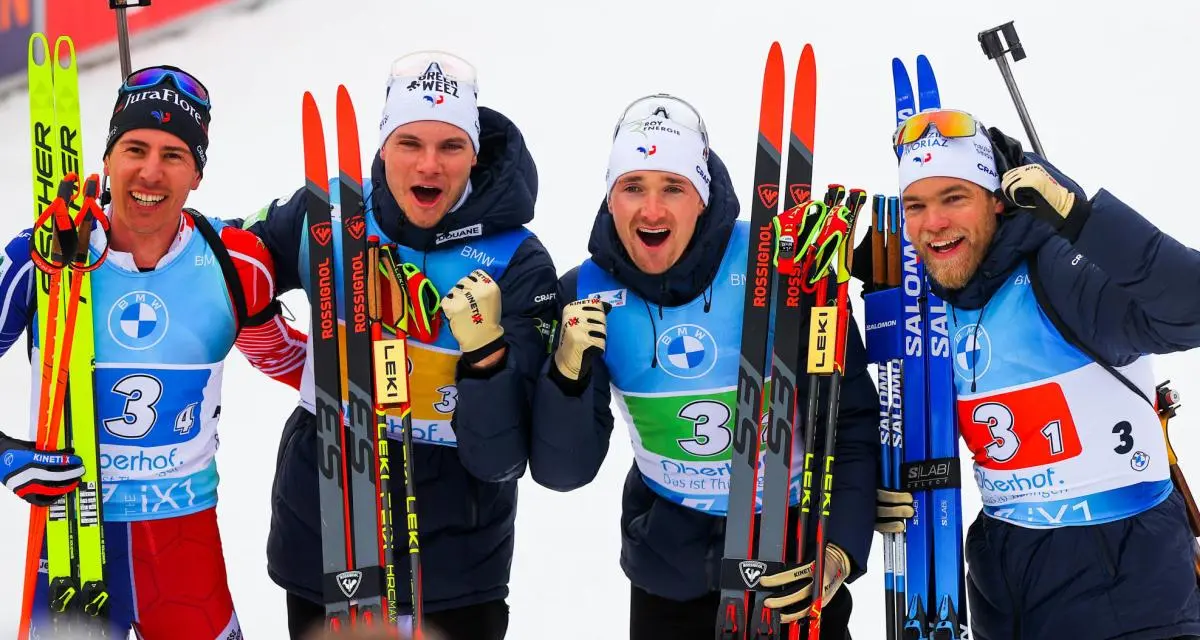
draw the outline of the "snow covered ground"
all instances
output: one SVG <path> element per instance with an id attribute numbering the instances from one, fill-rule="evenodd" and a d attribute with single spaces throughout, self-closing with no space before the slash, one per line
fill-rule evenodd
<path id="1" fill-rule="evenodd" d="M 1194 123 L 1200 57 L 1191 40 L 1200 9 L 1189 2 L 1053 3 L 1037 0 L 990 3 L 748 0 L 720 5 L 692 0 L 573 2 L 455 0 L 440 2 L 277 0 L 256 11 L 201 22 L 180 38 L 135 49 L 133 65 L 177 64 L 200 76 L 215 97 L 209 163 L 204 182 L 188 203 L 211 215 L 241 217 L 301 185 L 300 102 L 304 90 L 313 90 L 322 108 L 332 115 L 336 85 L 344 82 L 357 102 L 364 149 L 373 147 L 389 62 L 402 53 L 423 48 L 445 48 L 473 61 L 480 71 L 480 103 L 500 110 L 521 126 L 540 169 L 540 198 L 533 226 L 563 272 L 586 258 L 587 235 L 600 198 L 613 123 L 629 101 L 650 92 L 669 91 L 697 105 L 709 125 L 712 145 L 725 160 L 745 201 L 750 193 L 761 70 L 769 45 L 781 40 L 791 73 L 805 41 L 814 43 L 820 76 L 815 184 L 836 182 L 886 193 L 896 189 L 895 160 L 888 147 L 892 126 L 891 57 L 900 56 L 912 67 L 917 53 L 929 55 L 940 80 L 943 105 L 966 110 L 1024 140 L 1024 135 L 994 63 L 982 56 L 976 32 L 1015 19 L 1030 58 L 1013 67 L 1049 157 L 1090 193 L 1105 186 L 1178 239 L 1200 248 L 1192 188 L 1200 133 Z M 618 567 L 620 489 L 631 456 L 627 437 L 618 427 L 606 465 L 591 486 L 562 495 L 523 481 L 512 580 L 510 638 L 620 638 L 627 634 L 628 584 Z M 272 472 L 280 428 L 295 402 L 295 393 L 253 372 L 238 354 L 227 369 L 219 462 L 222 478 L 219 513 L 235 601 L 248 639 L 287 638 L 282 592 L 265 575 L 265 553 Z M 8 238 L 29 223 L 28 117 L 23 95 L 0 104 L 0 191 L 12 206 L 0 223 L 0 237 Z M 26 508 L 12 496 L 0 496 L 0 639 L 15 633 L 24 553 Z M 1184 468 L 1200 478 L 1200 383 L 1194 375 L 1200 355 L 1158 357 L 1157 376 L 1174 380 L 1186 402 L 1174 431 Z M 88 171 L 100 171 L 100 151 L 120 74 L 116 60 L 81 76 Z M 856 638 L 882 638 L 882 559 L 877 545 L 868 575 L 851 586 L 857 603 L 852 629 Z M 1 400 L 10 410 L 0 429 L 24 432 L 29 378 L 23 353 L 0 359 Z M 301 326 L 307 325 L 308 306 L 295 293 L 284 298 Z M 977 491 L 965 489 L 964 512 L 969 522 L 979 508 Z M 1194 274 L 1174 295 L 1200 295 Z"/>

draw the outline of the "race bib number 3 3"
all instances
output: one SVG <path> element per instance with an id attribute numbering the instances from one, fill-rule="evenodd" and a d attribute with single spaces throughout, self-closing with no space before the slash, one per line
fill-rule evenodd
<path id="1" fill-rule="evenodd" d="M 989 469 L 998 470 L 1031 468 L 1062 462 L 1081 455 L 1082 447 L 1078 433 L 1062 389 L 1058 384 L 1048 383 L 1032 387 L 957 401 L 960 430 L 978 465 Z"/>

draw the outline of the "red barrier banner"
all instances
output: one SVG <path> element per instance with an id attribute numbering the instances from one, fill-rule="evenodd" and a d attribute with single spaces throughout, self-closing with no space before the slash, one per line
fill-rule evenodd
<path id="1" fill-rule="evenodd" d="M 59 35 L 69 35 L 74 41 L 77 52 L 83 53 L 98 46 L 111 46 L 116 52 L 116 13 L 109 8 L 107 0 L 45 0 L 45 19 L 44 32 L 53 38 Z M 149 7 L 126 9 L 130 35 L 177 20 L 203 9 L 227 2 L 227 0 L 156 0 Z M 0 0 L 1 5 L 20 0 Z M 20 60 L 24 62 L 24 55 Z"/>

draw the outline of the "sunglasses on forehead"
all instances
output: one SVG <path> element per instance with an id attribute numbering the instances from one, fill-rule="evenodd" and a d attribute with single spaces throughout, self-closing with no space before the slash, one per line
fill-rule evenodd
<path id="1" fill-rule="evenodd" d="M 665 119 L 695 132 L 701 136 L 706 157 L 709 150 L 709 140 L 706 126 L 697 109 L 685 100 L 665 93 L 660 93 L 643 97 L 633 101 L 626 107 L 614 128 L 613 136 L 614 140 L 624 126 L 637 124 L 644 120 L 657 117 Z"/>
<path id="2" fill-rule="evenodd" d="M 974 136 L 979 128 L 979 124 L 971 114 L 962 111 L 952 110 L 930 110 L 913 115 L 900 124 L 894 133 L 892 141 L 894 148 L 898 149 L 903 146 L 917 141 L 926 135 L 931 127 L 937 130 L 942 138 L 960 138 Z"/>
<path id="3" fill-rule="evenodd" d="M 451 53 L 435 50 L 428 50 L 411 53 L 396 59 L 391 64 L 388 83 L 389 89 L 396 80 L 403 78 L 421 77 L 427 73 L 441 75 L 448 79 L 470 85 L 478 92 L 477 72 L 474 66 L 465 60 Z"/>
<path id="4" fill-rule="evenodd" d="M 195 77 L 180 69 L 165 65 L 145 68 L 133 72 L 127 77 L 122 87 L 123 92 L 137 91 L 157 86 L 169 79 L 181 93 L 207 107 L 211 107 L 210 96 L 205 86 Z"/>

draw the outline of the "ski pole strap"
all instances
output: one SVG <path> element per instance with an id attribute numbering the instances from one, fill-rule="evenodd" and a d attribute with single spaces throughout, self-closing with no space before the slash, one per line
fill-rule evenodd
<path id="1" fill-rule="evenodd" d="M 906 492 L 920 491 L 951 488 L 956 489 L 961 488 L 961 473 L 957 457 L 929 459 L 915 462 L 906 462 L 901 464 L 901 489 Z"/>

